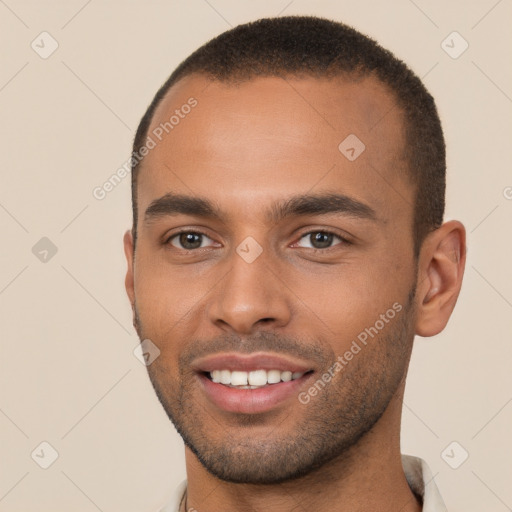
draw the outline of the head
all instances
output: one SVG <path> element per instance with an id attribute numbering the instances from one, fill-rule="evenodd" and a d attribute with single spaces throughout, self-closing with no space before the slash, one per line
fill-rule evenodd
<path id="1" fill-rule="evenodd" d="M 152 340 L 161 353 L 147 368 L 158 398 L 194 456 L 213 475 L 231 482 L 274 483 L 303 476 L 339 457 L 347 457 L 373 430 L 393 436 L 399 426 L 400 403 L 415 333 L 429 337 L 444 329 L 459 294 L 464 263 L 464 227 L 455 221 L 443 224 L 445 181 L 445 143 L 434 101 L 417 76 L 402 62 L 366 36 L 342 24 L 308 16 L 259 20 L 222 34 L 189 56 L 161 87 L 141 121 L 135 138 L 132 174 L 133 228 L 124 236 L 128 266 L 126 285 L 139 338 Z M 256 370 L 273 365 L 282 370 L 295 370 L 296 380 L 280 384 L 280 400 L 252 390 L 219 391 L 213 372 L 224 365 L 225 369 Z"/>

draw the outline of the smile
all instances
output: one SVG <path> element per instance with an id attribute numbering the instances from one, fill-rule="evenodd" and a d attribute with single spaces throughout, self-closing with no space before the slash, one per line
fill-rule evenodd
<path id="1" fill-rule="evenodd" d="M 259 352 L 248 354 L 230 352 L 213 354 L 196 360 L 192 363 L 192 368 L 196 373 L 204 399 L 218 410 L 226 412 L 248 414 L 255 414 L 267 412 L 278 407 L 288 407 L 293 406 L 298 394 L 316 372 L 309 362 L 288 355 L 265 352 Z"/>
<path id="2" fill-rule="evenodd" d="M 216 370 L 209 372 L 209 376 L 212 382 L 222 384 L 231 387 L 242 389 L 257 389 L 268 385 L 277 384 L 281 382 L 287 382 L 301 378 L 307 372 L 299 372 L 283 371 L 276 369 L 269 370 L 261 369 L 250 371 L 232 371 L 227 368 L 222 370 Z"/>

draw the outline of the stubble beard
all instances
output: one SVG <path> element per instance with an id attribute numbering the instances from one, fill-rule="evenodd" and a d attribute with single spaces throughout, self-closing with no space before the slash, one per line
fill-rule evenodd
<path id="1" fill-rule="evenodd" d="M 278 418 L 273 411 L 259 414 L 232 414 L 227 421 L 225 415 L 214 417 L 202 403 L 197 378 L 182 362 L 177 377 L 172 377 L 168 369 L 157 359 L 147 368 L 152 385 L 162 406 L 186 444 L 205 468 L 218 479 L 234 483 L 275 484 L 300 478 L 312 473 L 336 459 L 349 459 L 353 449 L 381 418 L 405 378 L 412 348 L 414 308 L 413 298 L 415 290 L 411 290 L 407 304 L 378 337 L 372 340 L 307 404 L 303 405 L 297 400 L 293 407 L 298 413 L 287 411 Z M 279 337 L 265 333 L 265 345 L 279 346 Z M 324 360 L 325 369 L 317 373 L 317 379 L 333 365 L 332 354 Z M 135 325 L 140 338 L 144 339 L 140 320 L 135 306 Z M 291 413 L 297 419 L 290 424 L 289 417 Z"/>

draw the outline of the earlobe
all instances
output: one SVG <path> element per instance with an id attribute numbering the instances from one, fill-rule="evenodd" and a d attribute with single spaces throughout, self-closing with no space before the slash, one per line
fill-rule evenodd
<path id="1" fill-rule="evenodd" d="M 459 221 L 449 221 L 428 236 L 423 243 L 419 259 L 417 297 L 416 334 L 427 337 L 436 335 L 444 329 L 450 317 L 456 303 L 461 288 L 466 256 L 465 228 Z"/>

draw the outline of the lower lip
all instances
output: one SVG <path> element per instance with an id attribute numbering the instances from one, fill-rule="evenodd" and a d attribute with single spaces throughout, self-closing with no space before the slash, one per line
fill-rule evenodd
<path id="1" fill-rule="evenodd" d="M 255 389 L 239 389 L 214 382 L 204 375 L 200 374 L 199 379 L 208 398 L 212 402 L 219 408 L 225 411 L 230 412 L 248 414 L 253 414 L 266 412 L 274 408 L 291 397 L 297 397 L 299 390 L 310 377 L 313 373 L 308 373 L 297 379 L 286 382 L 282 382 Z"/>

